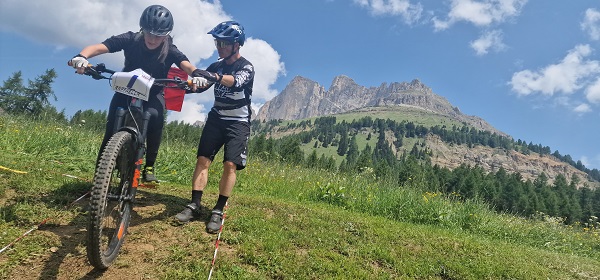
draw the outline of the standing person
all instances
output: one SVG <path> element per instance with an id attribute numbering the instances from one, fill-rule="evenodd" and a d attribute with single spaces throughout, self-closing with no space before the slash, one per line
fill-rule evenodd
<path id="1" fill-rule="evenodd" d="M 246 165 L 248 142 L 250 134 L 251 98 L 255 71 L 252 64 L 239 53 L 241 47 L 245 41 L 244 28 L 236 21 L 227 21 L 219 24 L 209 32 L 213 36 L 220 60 L 212 64 L 205 70 L 196 69 L 191 76 L 206 78 L 210 84 L 204 90 L 214 84 L 215 103 L 210 111 L 199 142 L 197 154 L 197 161 L 193 175 L 191 201 L 182 212 L 176 215 L 176 219 L 182 222 L 187 222 L 198 216 L 202 195 L 208 179 L 208 170 L 218 151 L 224 146 L 223 172 L 219 184 L 219 197 L 211 213 L 211 217 L 205 228 L 210 233 L 216 233 L 220 228 L 223 217 L 223 210 L 236 182 L 236 171 L 244 169 Z"/>
<path id="2" fill-rule="evenodd" d="M 83 74 L 89 63 L 87 59 L 103 54 L 124 51 L 125 63 L 122 71 L 127 72 L 140 68 L 154 78 L 166 78 L 170 67 L 175 64 L 190 75 L 196 68 L 182 52 L 173 44 L 173 40 L 170 34 L 173 29 L 174 23 L 173 16 L 168 9 L 160 5 L 151 5 L 144 10 L 140 18 L 140 32 L 131 31 L 110 37 L 101 43 L 87 46 L 81 52 L 71 59 L 69 64 L 75 68 L 79 74 Z M 142 172 L 142 183 L 147 184 L 158 185 L 159 183 L 155 175 L 154 165 L 157 157 L 163 130 L 165 103 L 163 88 L 154 85 L 151 89 L 149 99 L 144 105 L 144 110 L 150 112 L 151 116 L 148 127 L 147 138 L 146 162 Z M 115 93 L 112 98 L 108 112 L 107 122 L 103 139 L 98 156 L 98 160 L 103 149 L 112 135 L 115 121 L 115 112 L 118 107 L 126 108 L 130 100 L 128 96 Z M 194 78 L 194 87 L 201 86 L 206 86 L 206 81 L 202 78 Z"/>

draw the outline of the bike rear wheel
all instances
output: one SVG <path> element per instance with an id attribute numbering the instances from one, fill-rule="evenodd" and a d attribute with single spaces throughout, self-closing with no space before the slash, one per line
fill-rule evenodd
<path id="1" fill-rule="evenodd" d="M 107 269 L 116 258 L 124 241 L 130 221 L 134 194 L 132 186 L 135 172 L 135 146 L 133 137 L 129 132 L 121 131 L 113 135 L 103 150 L 97 167 L 91 194 L 90 206 L 87 236 L 87 254 L 89 262 L 98 269 Z"/>

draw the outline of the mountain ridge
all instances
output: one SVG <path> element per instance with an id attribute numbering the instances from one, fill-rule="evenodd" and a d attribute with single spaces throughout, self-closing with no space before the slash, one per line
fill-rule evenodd
<path id="1" fill-rule="evenodd" d="M 379 87 L 366 88 L 357 84 L 349 77 L 341 75 L 334 78 L 328 90 L 316 82 L 301 76 L 296 76 L 281 93 L 263 106 L 256 116 L 260 120 L 296 120 L 358 112 L 373 116 L 385 110 L 392 110 L 402 114 L 409 108 L 422 111 L 425 115 L 441 117 L 470 126 L 481 131 L 486 131 L 513 140 L 511 136 L 498 130 L 481 118 L 464 114 L 443 97 L 434 93 L 433 90 L 417 79 L 407 82 L 382 83 Z M 495 172 L 501 167 L 510 172 L 520 172 L 524 179 L 533 180 L 544 172 L 552 182 L 558 174 L 562 174 L 570 180 L 573 175 L 577 175 L 581 180 L 580 188 L 584 183 L 597 187 L 599 183 L 590 179 L 587 173 L 582 171 L 554 156 L 532 153 L 513 152 L 500 148 L 475 148 L 470 145 L 458 145 L 446 143 L 435 137 L 425 137 L 423 141 L 433 152 L 432 163 L 452 169 L 462 164 L 481 166 L 489 172 Z M 447 130 L 454 125 L 446 123 Z M 399 139 L 389 139 L 389 144 Z"/>
<path id="2" fill-rule="evenodd" d="M 401 82 L 383 83 L 378 87 L 367 87 L 359 85 L 349 77 L 342 74 L 334 78 L 328 89 L 314 81 L 301 76 L 296 76 L 284 89 L 281 93 L 263 105 L 257 114 L 257 120 L 270 120 L 274 119 L 295 120 L 337 114 L 367 107 L 381 107 L 403 105 L 413 106 L 437 113 L 458 121 L 466 123 L 478 129 L 492 132 L 507 137 L 511 136 L 495 128 L 480 117 L 463 114 L 458 107 L 453 106 L 446 98 L 433 92 L 431 88 L 423 84 L 419 79 L 414 79 L 410 82 Z"/>

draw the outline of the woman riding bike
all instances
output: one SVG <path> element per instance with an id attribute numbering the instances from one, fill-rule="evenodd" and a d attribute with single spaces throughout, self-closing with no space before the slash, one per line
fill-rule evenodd
<path id="1" fill-rule="evenodd" d="M 162 5 L 151 5 L 144 10 L 140 18 L 140 31 L 136 32 L 131 31 L 110 37 L 101 43 L 87 46 L 78 54 L 70 60 L 70 64 L 76 69 L 78 74 L 83 74 L 88 64 L 88 59 L 102 54 L 123 51 L 125 58 L 125 64 L 122 72 L 128 72 L 140 68 L 155 78 L 166 78 L 170 68 L 174 64 L 190 75 L 196 68 L 182 52 L 173 44 L 173 40 L 170 34 L 173 29 L 174 21 L 171 12 Z M 151 90 L 149 99 L 143 107 L 152 115 L 148 126 L 146 160 L 142 173 L 142 183 L 156 186 L 159 182 L 154 174 L 154 165 L 157 157 L 162 135 L 164 119 L 165 101 L 162 87 L 154 86 Z M 99 156 L 113 133 L 116 108 L 127 108 L 129 97 L 121 94 L 114 94 L 109 107 L 104 137 L 99 152 Z M 194 87 L 206 85 L 206 80 L 200 77 L 193 78 Z"/>

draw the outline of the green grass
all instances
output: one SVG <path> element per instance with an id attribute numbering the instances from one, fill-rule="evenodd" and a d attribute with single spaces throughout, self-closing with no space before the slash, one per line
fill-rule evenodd
<path id="1" fill-rule="evenodd" d="M 378 118 L 381 119 L 390 119 L 399 122 L 405 121 L 412 122 L 416 125 L 421 125 L 425 127 L 432 127 L 438 125 L 450 128 L 454 125 L 461 128 L 464 124 L 458 121 L 452 120 L 447 117 L 420 109 L 407 106 L 402 106 L 401 110 L 397 106 L 392 106 L 388 107 L 373 107 L 363 108 L 348 112 L 336 114 L 336 124 L 345 121 L 350 124 L 352 121 L 361 119 L 367 116 L 371 116 L 374 120 Z M 292 123 L 298 124 L 303 121 L 310 120 L 313 124 L 316 117 L 299 120 L 283 120 L 279 127 L 285 127 Z"/>
<path id="2" fill-rule="evenodd" d="M 597 223 L 580 227 L 563 226 L 558 219 L 541 215 L 538 219 L 526 219 L 490 211 L 487 206 L 476 201 L 465 201 L 455 195 L 421 192 L 420 187 L 427 181 L 417 178 L 409 184 L 400 186 L 377 180 L 368 173 L 351 176 L 263 161 L 251 157 L 247 169 L 238 173 L 238 181 L 231 199 L 213 279 L 598 279 L 600 275 L 600 230 Z M 84 235 L 76 230 L 85 227 L 85 216 L 79 212 L 81 205 L 69 207 L 70 202 L 87 191 L 91 183 L 62 175 L 67 174 L 89 180 L 92 176 L 97 149 L 101 136 L 77 128 L 30 121 L 23 118 L 0 116 L 0 165 L 12 170 L 0 170 L 0 248 L 5 246 L 49 216 L 47 225 L 25 237 L 0 256 L 0 279 L 8 279 L 28 269 L 31 262 L 46 268 L 37 274 L 57 278 L 81 278 L 94 273 L 85 261 Z M 195 222 L 182 227 L 173 227 L 168 221 L 189 198 L 190 182 L 195 160 L 195 147 L 164 140 L 157 164 L 158 177 L 166 182 L 154 190 L 143 190 L 126 244 L 136 245 L 124 248 L 116 263 L 103 275 L 108 279 L 119 279 L 118 274 L 153 279 L 203 279 L 208 275 L 214 249 L 214 236 L 203 233 L 203 223 Z M 209 183 L 203 203 L 208 208 L 215 202 L 220 169 L 218 163 L 209 172 Z M 62 275 L 58 266 L 72 269 L 70 277 Z"/>
<path id="3" fill-rule="evenodd" d="M 390 119 L 399 122 L 405 121 L 412 122 L 416 125 L 421 125 L 425 127 L 432 127 L 436 125 L 444 125 L 450 129 L 454 124 L 458 127 L 462 127 L 464 125 L 460 122 L 456 121 L 450 119 L 446 116 L 439 115 L 431 112 L 427 112 L 419 108 L 415 108 L 407 106 L 402 106 L 401 110 L 396 106 L 391 106 L 389 107 L 385 107 L 365 108 L 336 115 L 336 121 L 338 122 L 345 121 L 350 123 L 355 119 L 357 120 L 367 115 L 372 116 L 373 119 L 377 118 L 382 119 Z M 368 111 L 368 115 L 364 113 Z"/>
<path id="4" fill-rule="evenodd" d="M 370 116 L 374 119 L 390 119 L 399 122 L 405 121 L 412 122 L 416 125 L 421 125 L 429 128 L 437 125 L 444 126 L 451 130 L 452 126 L 463 127 L 462 123 L 452 120 L 445 116 L 434 114 L 430 112 L 426 112 L 421 109 L 409 107 L 403 107 L 401 111 L 396 107 L 369 107 L 335 115 L 336 119 L 336 123 L 356 121 L 366 116 Z M 314 149 L 319 157 L 322 153 L 327 157 L 331 156 L 335 159 L 338 166 L 342 161 L 345 158 L 337 155 L 337 146 L 319 147 L 315 149 L 314 146 L 315 140 L 301 146 L 302 151 L 307 155 L 311 153 Z M 373 148 L 377 142 L 378 134 L 371 131 L 365 131 L 365 133 L 356 133 L 357 145 L 361 151 L 368 144 Z M 410 151 L 416 142 L 420 140 L 416 138 L 404 138 L 402 146 L 397 153 L 399 155 Z M 275 129 L 287 127 L 291 122 L 297 124 L 307 119 L 301 120 L 285 120 Z M 272 137 L 279 137 L 281 133 L 274 133 Z M 371 139 L 367 140 L 368 132 L 371 132 Z M 314 123 L 315 118 L 308 119 Z"/>
<path id="5" fill-rule="evenodd" d="M 321 142 L 317 148 L 314 148 L 314 144 L 317 139 L 306 144 L 301 144 L 300 147 L 306 156 L 310 155 L 314 149 L 319 158 L 323 153 L 327 157 L 332 156 L 336 161 L 336 165 L 339 166 L 341 162 L 345 159 L 345 156 L 339 156 L 337 153 L 338 146 L 329 145 L 328 147 L 323 147 Z M 356 133 L 356 141 L 358 149 L 361 151 L 365 148 L 368 143 L 372 149 L 376 146 L 378 139 L 378 133 L 373 133 L 370 129 L 362 133 Z M 422 143 L 423 140 L 416 138 L 403 138 L 403 144 L 396 153 L 399 156 L 410 151 L 416 143 Z M 367 140 L 369 132 L 371 132 L 371 138 Z"/>

